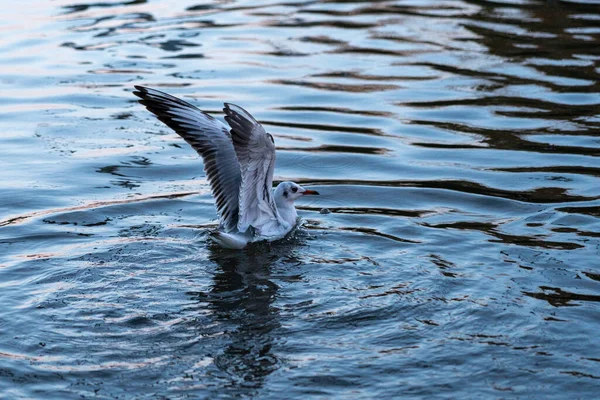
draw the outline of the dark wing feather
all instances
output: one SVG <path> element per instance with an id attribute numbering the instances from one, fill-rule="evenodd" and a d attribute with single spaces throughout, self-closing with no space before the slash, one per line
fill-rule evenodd
<path id="1" fill-rule="evenodd" d="M 132 93 L 141 98 L 140 102 L 161 121 L 171 128 L 196 150 L 203 160 L 205 173 L 210 183 L 220 220 L 222 229 L 228 232 L 237 230 L 239 211 L 239 192 L 242 179 L 239 165 L 231 137 L 227 128 L 224 124 L 190 104 L 182 100 L 157 90 L 140 86 L 134 86 L 137 90 Z"/>

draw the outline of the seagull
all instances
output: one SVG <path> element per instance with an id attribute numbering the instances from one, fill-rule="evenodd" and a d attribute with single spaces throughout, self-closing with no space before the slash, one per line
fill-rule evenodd
<path id="1" fill-rule="evenodd" d="M 230 103 L 224 103 L 225 119 L 229 127 L 205 112 L 178 98 L 157 90 L 141 86 L 134 86 L 137 90 L 132 93 L 140 98 L 139 102 L 148 110 L 185 140 L 203 159 L 205 172 L 211 187 L 219 219 L 219 227 L 211 236 L 216 243 L 222 247 L 233 249 L 244 249 L 249 243 L 263 240 L 272 241 L 283 238 L 296 227 L 297 219 L 297 212 L 294 205 L 295 200 L 305 195 L 319 195 L 317 191 L 307 189 L 293 182 L 282 182 L 273 190 L 273 175 L 275 163 L 275 148 L 274 139 L 254 117 L 241 107 Z"/>

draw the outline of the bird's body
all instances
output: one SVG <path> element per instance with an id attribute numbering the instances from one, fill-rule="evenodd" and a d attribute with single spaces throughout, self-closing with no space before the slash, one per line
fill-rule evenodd
<path id="1" fill-rule="evenodd" d="M 210 183 L 220 221 L 219 229 L 211 236 L 221 247 L 242 249 L 250 242 L 261 240 L 278 240 L 288 234 L 296 225 L 297 214 L 293 201 L 305 194 L 319 194 L 291 182 L 281 182 L 273 192 L 272 184 L 275 161 L 275 147 L 273 138 L 245 109 L 225 102 L 225 119 L 230 128 L 203 111 L 180 99 L 153 89 L 136 86 L 135 95 L 141 98 L 140 102 L 161 121 L 171 128 L 193 147 L 203 159 L 205 172 Z"/>

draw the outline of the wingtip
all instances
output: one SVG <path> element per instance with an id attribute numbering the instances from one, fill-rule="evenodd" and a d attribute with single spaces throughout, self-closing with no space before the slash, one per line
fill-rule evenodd
<path id="1" fill-rule="evenodd" d="M 253 123 L 258 124 L 257 120 L 248 111 L 241 107 L 235 104 L 226 102 L 224 105 L 223 111 L 225 114 L 225 119 L 228 120 L 228 117 L 236 116 L 236 114 L 245 119 Z"/>
<path id="2" fill-rule="evenodd" d="M 222 110 L 226 116 L 229 116 L 231 114 L 232 106 L 236 106 L 235 105 L 231 103 L 225 102 Z"/>
<path id="3" fill-rule="evenodd" d="M 223 111 L 230 111 L 237 112 L 239 113 L 241 109 L 241 111 L 247 114 L 251 114 L 250 113 L 241 107 L 235 104 L 227 102 L 225 102 L 224 105 Z"/>
<path id="4" fill-rule="evenodd" d="M 134 85 L 134 88 L 137 89 L 133 91 L 132 94 L 142 99 L 144 99 L 148 93 L 147 88 L 138 85 Z M 141 102 L 143 100 L 137 100 Z"/>

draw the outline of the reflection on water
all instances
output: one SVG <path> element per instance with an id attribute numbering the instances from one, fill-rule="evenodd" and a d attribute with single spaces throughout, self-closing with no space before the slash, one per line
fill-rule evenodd
<path id="1" fill-rule="evenodd" d="M 271 265 L 278 256 L 258 248 L 245 253 L 214 250 L 209 259 L 217 264 L 220 270 L 214 275 L 214 283 L 208 293 L 190 293 L 200 304 L 213 312 L 215 321 L 227 326 L 225 331 L 230 342 L 214 360 L 216 366 L 230 377 L 232 387 L 241 393 L 253 389 L 259 389 L 263 386 L 265 378 L 278 368 L 279 360 L 273 350 L 275 330 L 280 327 L 278 311 L 273 304 L 277 295 L 278 285 L 270 280 Z"/>
<path id="2" fill-rule="evenodd" d="M 592 342 L 598 330 L 600 229 L 599 145 L 600 101 L 600 3 L 593 0 L 322 1 L 270 2 L 188 0 L 174 4 L 163 1 L 31 1 L 6 9 L 2 17 L 0 118 L 4 124 L 0 162 L 0 393 L 8 398 L 151 397 L 369 398 L 526 397 L 594 397 L 600 388 L 599 353 Z M 182 141 L 139 106 L 131 92 L 134 84 L 156 87 L 183 98 L 218 116 L 224 101 L 237 103 L 252 112 L 275 137 L 278 153 L 275 181 L 291 180 L 318 188 L 321 196 L 297 204 L 305 223 L 290 241 L 231 253 L 211 247 L 207 232 L 215 227 L 214 203 L 198 157 Z"/>

